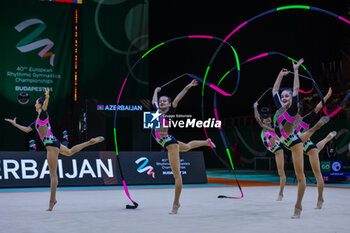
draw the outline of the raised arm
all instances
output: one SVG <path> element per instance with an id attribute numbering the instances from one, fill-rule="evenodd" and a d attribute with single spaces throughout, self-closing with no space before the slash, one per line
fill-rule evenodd
<path id="1" fill-rule="evenodd" d="M 325 103 L 328 99 L 329 99 L 332 93 L 332 88 L 330 87 L 327 94 L 326 95 L 323 99 Z M 315 112 L 318 113 L 322 108 L 322 101 L 320 101 L 315 108 Z"/>
<path id="2" fill-rule="evenodd" d="M 293 90 L 293 96 L 294 96 L 298 95 L 299 89 L 300 88 L 299 77 L 298 70 L 300 66 L 304 61 L 304 59 L 302 58 L 297 62 L 299 63 L 294 63 L 296 62 L 292 61 L 294 71 L 294 75 Z"/>
<path id="3" fill-rule="evenodd" d="M 262 128 L 268 131 L 275 133 L 274 129 L 264 124 L 261 120 L 260 115 L 258 111 L 258 104 L 256 101 L 254 104 L 254 113 L 256 121 L 257 121 Z"/>
<path id="4" fill-rule="evenodd" d="M 14 119 L 10 119 L 6 118 L 4 120 L 10 123 L 17 128 L 26 133 L 28 133 L 32 131 L 32 128 L 20 125 L 16 123 L 16 116 Z"/>
<path id="5" fill-rule="evenodd" d="M 191 87 L 196 86 L 198 85 L 198 81 L 194 79 L 195 80 L 192 80 L 190 84 L 189 84 L 177 95 L 172 104 L 176 109 L 177 106 L 179 101 L 181 100 Z"/>
<path id="6" fill-rule="evenodd" d="M 49 93 L 50 92 L 49 88 L 45 88 L 45 100 L 43 104 L 42 109 L 45 111 L 47 111 L 47 109 L 49 101 L 50 96 Z"/>
<path id="7" fill-rule="evenodd" d="M 280 72 L 275 82 L 272 90 L 272 94 L 273 96 L 277 93 L 278 93 L 283 77 L 287 75 L 290 72 L 287 69 L 283 68 Z"/>
<path id="8" fill-rule="evenodd" d="M 254 115 L 256 120 L 259 124 L 262 123 L 260 117 L 260 115 L 257 108 L 258 107 L 258 103 L 256 101 L 254 104 Z"/>
<path id="9" fill-rule="evenodd" d="M 152 103 L 153 107 L 155 102 L 156 103 L 158 100 L 158 94 L 161 90 L 160 86 L 159 88 L 158 86 L 154 91 L 153 97 L 152 99 Z"/>

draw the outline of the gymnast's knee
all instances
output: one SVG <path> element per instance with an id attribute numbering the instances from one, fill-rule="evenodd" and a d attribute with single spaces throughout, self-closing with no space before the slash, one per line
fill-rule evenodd
<path id="1" fill-rule="evenodd" d="M 180 151 L 182 152 L 186 152 L 190 150 L 192 148 L 187 144 L 185 144 L 181 146 Z"/>

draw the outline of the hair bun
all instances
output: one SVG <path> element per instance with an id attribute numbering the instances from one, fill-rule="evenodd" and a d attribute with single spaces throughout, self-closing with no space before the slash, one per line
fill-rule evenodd
<path id="1" fill-rule="evenodd" d="M 262 107 L 260 111 L 260 114 L 263 119 L 266 118 L 268 118 L 270 115 L 270 109 L 267 107 Z"/>

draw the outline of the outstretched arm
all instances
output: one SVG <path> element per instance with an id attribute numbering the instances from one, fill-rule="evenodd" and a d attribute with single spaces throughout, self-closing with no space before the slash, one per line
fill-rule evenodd
<path id="1" fill-rule="evenodd" d="M 278 93 L 283 77 L 287 75 L 290 72 L 287 69 L 283 68 L 280 72 L 275 82 L 272 90 L 272 94 L 273 96 L 277 93 Z"/>
<path id="2" fill-rule="evenodd" d="M 154 92 L 152 100 L 152 104 L 154 107 L 154 105 L 158 100 L 158 94 L 161 90 L 160 86 L 159 88 L 158 86 L 154 91 Z"/>
<path id="3" fill-rule="evenodd" d="M 261 121 L 260 116 L 260 115 L 257 108 L 258 104 L 256 101 L 254 104 L 254 113 L 256 121 L 257 121 L 262 128 L 268 131 L 275 133 L 274 129 L 266 125 Z"/>
<path id="4" fill-rule="evenodd" d="M 198 85 L 198 81 L 194 79 L 195 80 L 192 80 L 190 84 L 189 84 L 177 95 L 172 104 L 176 109 L 177 106 L 179 101 L 181 100 L 191 87 L 196 86 Z"/>
<path id="5" fill-rule="evenodd" d="M 304 59 L 302 58 L 297 62 L 299 63 L 294 63 L 296 62 L 292 61 L 294 71 L 294 75 L 293 90 L 293 96 L 294 96 L 298 95 L 299 89 L 300 88 L 299 77 L 298 70 L 300 66 L 304 61 Z"/>
<path id="6" fill-rule="evenodd" d="M 50 96 L 49 93 L 50 92 L 49 88 L 45 88 L 45 100 L 43 104 L 42 109 L 45 111 L 47 111 L 48 104 Z"/>
<path id="7" fill-rule="evenodd" d="M 326 95 L 323 99 L 325 103 L 328 99 L 329 99 L 332 93 L 332 88 L 330 87 L 327 94 Z M 320 101 L 315 108 L 315 112 L 318 113 L 322 108 L 322 101 Z"/>
<path id="8" fill-rule="evenodd" d="M 6 118 L 4 120 L 10 123 L 17 128 L 24 132 L 28 133 L 32 131 L 32 128 L 20 125 L 16 123 L 16 116 L 14 119 L 10 119 Z"/>

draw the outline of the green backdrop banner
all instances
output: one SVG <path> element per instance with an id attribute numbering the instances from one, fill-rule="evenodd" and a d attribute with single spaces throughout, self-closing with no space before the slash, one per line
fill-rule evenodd
<path id="1" fill-rule="evenodd" d="M 62 114 L 68 115 L 67 110 L 72 112 L 73 90 L 73 33 L 74 7 L 79 9 L 79 21 L 77 30 L 79 34 L 78 49 L 78 103 L 83 105 L 87 98 L 116 100 L 125 76 L 135 62 L 148 48 L 148 0 L 87 0 L 80 5 L 34 0 L 14 0 L 3 2 L 0 9 L 0 30 L 1 34 L 0 45 L 0 102 L 3 109 L 0 113 L 0 150 L 28 150 L 28 142 L 34 136 L 23 134 L 2 119 L 17 117 L 17 123 L 28 126 L 36 117 L 34 106 L 36 99 L 44 95 L 44 88 L 48 87 L 51 91 L 51 95 L 49 107 L 50 119 L 54 132 L 61 127 Z M 148 60 L 144 59 L 132 72 L 124 91 L 122 98 L 135 99 L 149 98 L 148 87 Z M 20 104 L 16 97 L 22 92 L 29 93 L 30 99 L 28 103 Z M 59 134 L 55 135 L 60 138 Z"/>
<path id="2" fill-rule="evenodd" d="M 73 17 L 72 4 L 62 4 L 39 1 L 27 0 L 15 0 L 3 2 L 0 9 L 0 31 L 1 35 L 0 46 L 1 55 L 0 58 L 0 96 L 1 106 L 3 110 L 0 114 L 1 119 L 0 128 L 1 131 L 0 150 L 13 149 L 21 149 L 27 144 L 24 135 L 14 128 L 10 128 L 10 124 L 2 120 L 6 117 L 11 118 L 17 117 L 17 122 L 23 125 L 29 125 L 36 117 L 34 106 L 36 99 L 44 95 L 44 88 L 47 87 L 51 89 L 49 109 L 50 116 L 55 116 L 60 120 L 60 116 L 64 109 L 68 107 L 72 92 L 72 73 L 72 25 Z M 28 103 L 24 104 L 20 104 L 17 99 L 18 94 L 22 92 L 28 93 L 30 98 Z"/>
<path id="3" fill-rule="evenodd" d="M 55 101 L 66 98 L 70 91 L 71 76 L 72 28 L 72 9 L 70 4 L 54 4 L 45 2 L 24 0 L 16 0 L 3 3 L 0 10 L 0 16 L 1 22 L 0 29 L 2 37 L 0 45 L 2 55 L 0 58 L 0 75 L 1 95 L 4 100 L 11 102 L 11 104 L 18 104 L 17 99 L 17 95 L 21 92 L 27 92 L 30 96 L 30 105 L 34 104 L 36 99 L 44 94 L 44 87 L 49 87 L 52 92 L 51 97 L 51 101 Z"/>
<path id="4" fill-rule="evenodd" d="M 107 99 L 112 99 L 117 101 L 117 96 L 123 83 L 125 77 L 133 65 L 148 49 L 148 1 L 144 0 L 92 0 L 85 1 L 81 7 L 82 19 L 82 47 L 80 85 L 78 92 L 80 100 L 88 98 Z M 138 64 L 133 71 L 124 90 L 122 98 L 133 99 L 149 98 L 148 91 L 148 63 L 146 59 Z"/>

